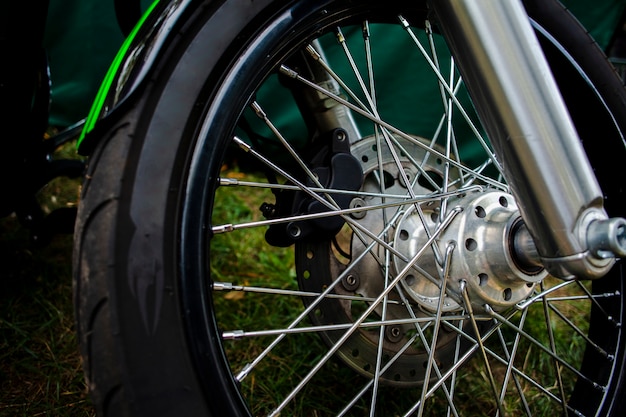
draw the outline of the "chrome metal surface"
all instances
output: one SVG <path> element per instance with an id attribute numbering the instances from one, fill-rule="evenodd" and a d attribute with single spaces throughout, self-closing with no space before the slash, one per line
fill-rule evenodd
<path id="1" fill-rule="evenodd" d="M 536 283 L 541 282 L 548 274 L 542 268 L 529 271 L 521 269 L 515 259 L 514 240 L 515 227 L 519 220 L 519 212 L 512 195 L 500 192 L 476 192 L 449 200 L 449 205 L 463 208 L 450 227 L 443 232 L 438 242 L 441 248 L 451 242 L 456 242 L 456 249 L 450 263 L 447 286 L 449 292 L 440 308 L 447 312 L 457 310 L 463 307 L 461 281 L 466 282 L 466 290 L 473 305 L 480 310 L 486 303 L 499 310 L 510 307 L 525 299 L 532 294 Z M 410 260 L 423 245 L 428 236 L 423 229 L 431 224 L 423 225 L 413 209 L 405 213 L 396 230 L 394 246 Z M 401 282 L 408 295 L 426 311 L 437 311 L 440 304 L 440 281 L 429 279 L 423 272 L 413 271 Z M 438 277 L 437 264 L 432 253 L 422 256 L 417 265 L 434 277 Z M 437 205 L 423 209 L 427 219 L 436 219 Z M 401 259 L 394 258 L 394 265 L 397 271 L 402 270 L 407 263 Z"/>
<path id="2" fill-rule="evenodd" d="M 561 278 L 600 278 L 612 267 L 613 256 L 598 256 L 598 250 L 589 250 L 587 233 L 590 213 L 594 220 L 607 217 L 602 207 L 602 194 L 543 54 L 521 2 L 517 0 L 440 0 L 430 2 L 440 19 L 439 24 L 449 40 L 463 77 L 468 85 L 479 114 L 503 169 L 503 173 L 519 205 L 520 211 L 536 244 L 544 266 L 554 275 Z M 608 236 L 598 237 L 600 230 L 594 230 L 592 241 L 607 240 Z M 470 88 L 480 84 L 480 90 Z M 499 108 L 497 113 L 488 109 Z"/>

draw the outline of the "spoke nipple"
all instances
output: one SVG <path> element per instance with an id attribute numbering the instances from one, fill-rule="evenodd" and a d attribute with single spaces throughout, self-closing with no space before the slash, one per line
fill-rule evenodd
<path id="1" fill-rule="evenodd" d="M 319 60 L 321 59 L 321 55 L 317 52 L 313 46 L 309 44 L 306 48 L 306 50 L 315 60 Z"/>
<path id="2" fill-rule="evenodd" d="M 212 232 L 215 234 L 219 234 L 228 232 L 232 232 L 234 230 L 234 226 L 231 224 L 226 224 L 224 225 L 216 226 L 212 228 Z"/>
<path id="3" fill-rule="evenodd" d="M 229 186 L 238 185 L 239 183 L 240 182 L 236 179 L 232 178 L 225 178 L 221 177 L 220 176 L 219 181 L 220 186 Z"/>
<path id="4" fill-rule="evenodd" d="M 221 291 L 232 290 L 233 286 L 232 283 L 224 282 L 214 282 L 213 285 L 213 290 L 216 291 Z"/>
<path id="5" fill-rule="evenodd" d="M 284 65 L 281 65 L 280 68 L 280 72 L 290 77 L 295 79 L 299 77 L 298 76 L 297 72 Z"/>
<path id="6" fill-rule="evenodd" d="M 492 309 L 490 305 L 486 304 L 483 306 L 484 311 L 491 315 L 493 315 L 494 310 Z"/>
<path id="7" fill-rule="evenodd" d="M 261 107 L 256 101 L 251 102 L 251 106 L 254 112 L 256 113 L 258 117 L 265 120 L 267 118 L 266 114 Z"/>
<path id="8" fill-rule="evenodd" d="M 248 362 L 248 365 L 247 363 L 236 377 L 236 380 L 240 382 L 248 375 L 251 369 L 251 366 Z"/>
<path id="9" fill-rule="evenodd" d="M 345 43 L 345 38 L 340 28 L 337 28 L 337 32 L 336 36 L 339 43 Z"/>
<path id="10" fill-rule="evenodd" d="M 251 146 L 238 137 L 234 135 L 233 140 L 240 148 L 246 152 L 249 152 L 252 148 Z"/>
<path id="11" fill-rule="evenodd" d="M 244 331 L 240 330 L 234 330 L 236 331 L 227 332 L 223 332 L 222 335 L 222 339 L 225 340 L 233 340 L 242 338 L 244 335 Z"/>
<path id="12" fill-rule="evenodd" d="M 425 23 L 425 30 L 427 35 L 433 34 L 432 33 L 432 28 L 431 24 L 429 20 L 426 20 Z"/>
<path id="13" fill-rule="evenodd" d="M 599 391 L 604 392 L 602 393 L 606 392 L 607 388 L 608 387 L 606 387 L 594 382 L 593 384 L 594 388 L 598 390 Z"/>
<path id="14" fill-rule="evenodd" d="M 365 40 L 368 40 L 370 38 L 370 34 L 369 25 L 368 21 L 364 21 L 362 27 L 363 36 Z"/>
<path id="15" fill-rule="evenodd" d="M 403 16 L 399 15 L 398 17 L 400 22 L 406 30 L 407 29 L 409 28 L 409 24 L 408 22 Z"/>

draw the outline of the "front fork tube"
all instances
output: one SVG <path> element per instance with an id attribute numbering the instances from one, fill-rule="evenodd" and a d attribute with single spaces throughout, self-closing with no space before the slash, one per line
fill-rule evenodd
<path id="1" fill-rule="evenodd" d="M 521 214 L 534 240 L 541 264 L 553 275 L 565 279 L 576 277 L 580 279 L 598 278 L 608 272 L 617 257 L 626 257 L 626 220 L 619 218 L 609 219 L 603 207 L 603 195 L 577 134 L 523 6 L 519 0 L 431 0 L 431 5 L 439 19 L 439 26 L 446 37 L 507 180 L 520 208 Z"/>

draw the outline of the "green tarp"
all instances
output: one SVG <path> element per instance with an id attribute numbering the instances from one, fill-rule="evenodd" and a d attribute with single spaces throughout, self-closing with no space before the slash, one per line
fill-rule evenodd
<path id="1" fill-rule="evenodd" d="M 48 53 L 50 63 L 52 83 L 52 99 L 50 121 L 51 125 L 63 127 L 68 126 L 86 117 L 92 100 L 95 96 L 98 86 L 123 39 L 121 32 L 117 26 L 112 1 L 60 0 L 51 0 L 50 5 L 45 43 Z M 564 2 L 589 30 L 603 48 L 607 46 L 624 9 L 626 0 L 596 0 L 591 3 L 587 0 L 565 0 Z"/>

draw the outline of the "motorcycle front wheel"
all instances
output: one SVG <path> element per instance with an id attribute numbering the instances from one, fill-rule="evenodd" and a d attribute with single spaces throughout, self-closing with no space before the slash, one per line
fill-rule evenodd
<path id="1" fill-rule="evenodd" d="M 523 226 L 519 211 L 438 27 L 441 23 L 423 1 L 229 1 L 204 3 L 193 10 L 164 53 L 142 93 L 91 156 L 79 211 L 74 258 L 77 325 L 87 382 L 99 416 L 400 415 L 622 415 L 624 352 L 622 266 L 618 262 L 608 276 L 594 282 L 559 280 L 511 251 L 510 235 Z M 556 1 L 535 0 L 524 3 L 603 191 L 609 216 L 625 216 L 622 165 L 625 158 L 626 93 L 605 57 L 574 18 Z"/>

